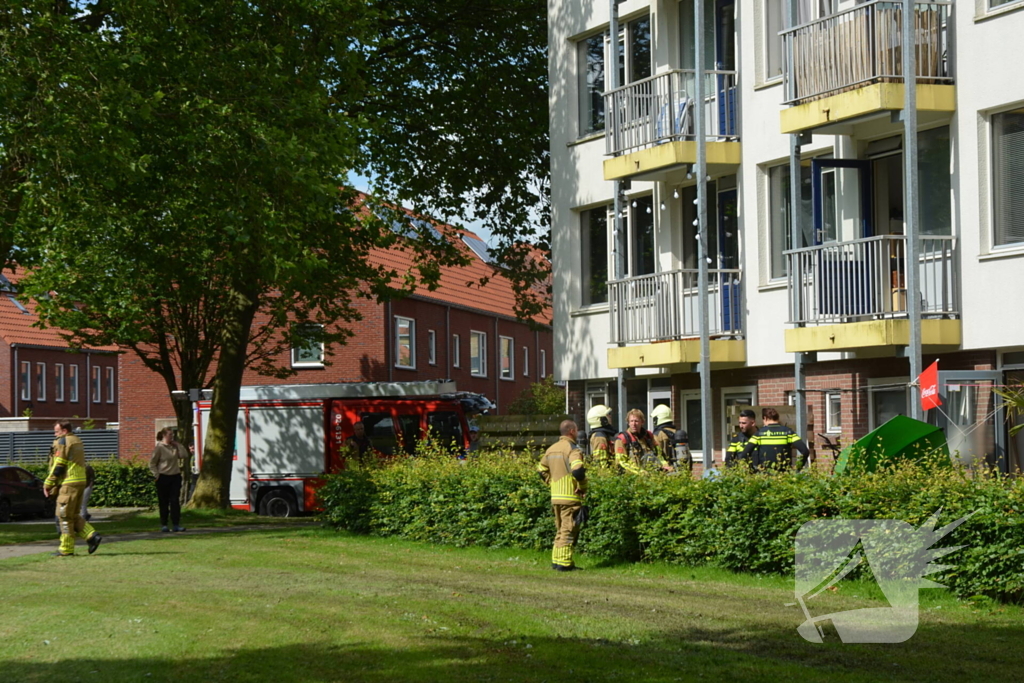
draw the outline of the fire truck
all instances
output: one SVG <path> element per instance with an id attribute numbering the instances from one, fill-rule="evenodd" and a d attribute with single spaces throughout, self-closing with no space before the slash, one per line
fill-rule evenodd
<path id="1" fill-rule="evenodd" d="M 230 487 L 231 507 L 271 516 L 286 517 L 317 509 L 316 491 L 324 474 L 344 470 L 349 450 L 344 447 L 346 440 L 354 435 L 354 423 L 362 421 L 375 457 L 389 458 L 400 452 L 412 456 L 427 434 L 441 441 L 456 457 L 464 454 L 469 446 L 469 417 L 493 410 L 493 404 L 483 395 L 457 391 L 454 381 L 422 381 L 411 382 L 246 386 L 241 388 Z M 199 472 L 205 428 L 208 424 L 212 392 L 194 390 L 189 394 L 193 403 L 196 452 L 195 472 Z"/>

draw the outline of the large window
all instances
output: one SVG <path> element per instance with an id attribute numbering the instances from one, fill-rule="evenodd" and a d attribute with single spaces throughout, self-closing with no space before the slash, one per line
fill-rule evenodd
<path id="1" fill-rule="evenodd" d="M 500 375 L 501 379 L 514 380 L 514 361 L 513 357 L 514 341 L 511 337 L 499 336 L 500 368 Z"/>
<path id="2" fill-rule="evenodd" d="M 650 16 L 645 16 L 620 26 L 618 67 L 619 71 L 618 83 L 622 85 L 647 78 L 652 75 L 652 60 L 650 22 Z"/>
<path id="3" fill-rule="evenodd" d="M 994 9 L 1002 6 L 1016 3 L 1022 0 L 989 0 L 989 5 L 990 9 Z"/>
<path id="4" fill-rule="evenodd" d="M 76 364 L 70 364 L 68 367 L 68 381 L 69 401 L 73 403 L 79 402 L 79 366 Z"/>
<path id="5" fill-rule="evenodd" d="M 36 363 L 36 399 L 39 401 L 46 401 L 46 363 Z"/>
<path id="6" fill-rule="evenodd" d="M 415 322 L 413 319 L 397 316 L 395 318 L 395 367 L 415 369 Z"/>
<path id="7" fill-rule="evenodd" d="M 470 336 L 470 367 L 471 375 L 478 376 L 486 376 L 487 372 L 487 361 L 486 356 L 487 338 L 487 334 L 483 332 L 471 331 Z"/>
<path id="8" fill-rule="evenodd" d="M 293 331 L 296 337 L 291 348 L 291 363 L 293 367 L 323 367 L 324 347 L 322 340 L 322 326 L 315 324 L 302 324 L 295 327 Z"/>
<path id="9" fill-rule="evenodd" d="M 112 404 L 115 400 L 115 369 L 112 367 L 106 367 L 107 402 Z"/>
<path id="10" fill-rule="evenodd" d="M 1003 246 L 1024 243 L 1024 109 L 997 114 L 992 117 L 993 127 L 993 201 L 994 246 Z"/>
<path id="11" fill-rule="evenodd" d="M 55 364 L 55 375 L 54 398 L 55 402 L 64 402 L 65 369 L 64 364 Z"/>
<path id="12" fill-rule="evenodd" d="M 630 203 L 631 207 L 630 243 L 631 261 L 630 274 L 633 277 L 655 273 L 654 229 L 653 196 L 633 198 Z"/>
<path id="13" fill-rule="evenodd" d="M 765 29 L 764 66 L 762 78 L 767 81 L 781 77 L 783 70 L 783 40 L 779 34 L 786 26 L 785 13 L 787 4 L 785 0 L 764 0 L 763 6 L 764 10 L 763 19 Z"/>
<path id="14" fill-rule="evenodd" d="M 581 137 L 604 129 L 605 51 L 605 38 L 603 32 L 578 42 L 579 106 L 579 133 Z"/>
<path id="15" fill-rule="evenodd" d="M 607 284 L 608 280 L 608 207 L 600 207 L 581 212 L 580 216 L 582 244 L 582 305 L 588 305 L 608 302 Z"/>
<path id="16" fill-rule="evenodd" d="M 23 360 L 20 364 L 19 380 L 20 390 L 20 400 L 31 400 L 31 363 Z"/>
<path id="17" fill-rule="evenodd" d="M 768 172 L 769 190 L 769 221 L 771 262 L 770 275 L 772 279 L 785 278 L 788 274 L 788 261 L 783 252 L 792 248 L 791 240 L 792 230 L 790 168 L 788 163 L 770 168 Z M 804 248 L 813 244 L 813 221 L 811 187 L 811 173 L 810 162 L 801 163 L 801 237 L 800 246 Z"/>

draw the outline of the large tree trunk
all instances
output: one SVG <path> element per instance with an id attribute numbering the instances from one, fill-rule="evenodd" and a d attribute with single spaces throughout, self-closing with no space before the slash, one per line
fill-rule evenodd
<path id="1" fill-rule="evenodd" d="M 197 508 L 230 508 L 230 483 L 240 391 L 250 331 L 257 307 L 256 297 L 236 288 L 232 296 L 234 305 L 225 306 L 221 346 L 216 371 L 212 385 L 213 392 L 209 422 L 205 430 L 201 471 L 190 505 Z"/>

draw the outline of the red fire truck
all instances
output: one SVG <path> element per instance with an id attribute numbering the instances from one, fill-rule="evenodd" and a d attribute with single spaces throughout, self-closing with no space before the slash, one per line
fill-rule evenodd
<path id="1" fill-rule="evenodd" d="M 469 416 L 485 413 L 494 407 L 483 395 L 456 391 L 455 382 L 424 381 L 412 382 L 247 386 L 241 389 L 230 490 L 231 507 L 273 516 L 285 517 L 316 509 L 316 490 L 324 473 L 337 472 L 345 467 L 345 440 L 354 435 L 353 424 L 361 421 L 377 457 L 389 457 L 399 450 L 412 456 L 427 433 L 447 444 L 455 456 L 463 454 L 469 446 Z M 211 391 L 191 391 L 194 413 L 197 472 L 200 467 L 204 430 L 209 420 Z"/>

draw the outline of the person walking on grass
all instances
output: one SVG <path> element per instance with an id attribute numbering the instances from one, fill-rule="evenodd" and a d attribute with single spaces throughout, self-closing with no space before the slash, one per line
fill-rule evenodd
<path id="1" fill-rule="evenodd" d="M 581 522 L 582 501 L 586 488 L 586 472 L 581 451 L 576 442 L 579 427 L 571 420 L 565 420 L 560 425 L 560 439 L 547 450 L 537 467 L 541 479 L 550 486 L 552 508 L 555 519 L 556 532 L 552 553 L 552 569 L 559 571 L 571 571 L 575 569 L 573 553 Z"/>
<path id="2" fill-rule="evenodd" d="M 81 516 L 83 494 L 87 485 L 87 478 L 84 447 L 81 440 L 72 433 L 73 428 L 70 422 L 55 422 L 54 429 L 55 440 L 52 446 L 52 463 L 44 483 L 43 493 L 47 498 L 56 490 L 57 496 L 56 512 L 60 529 L 60 546 L 55 556 L 70 556 L 74 555 L 76 537 L 87 540 L 89 554 L 94 553 L 103 539 L 91 524 Z"/>
<path id="3" fill-rule="evenodd" d="M 180 524 L 181 505 L 180 500 L 180 492 L 182 484 L 181 463 L 188 461 L 189 455 L 186 449 L 176 440 L 173 428 L 168 427 L 161 430 L 157 435 L 158 442 L 152 455 L 149 467 L 155 478 L 158 498 L 158 503 L 162 532 L 181 532 L 186 530 Z"/>

